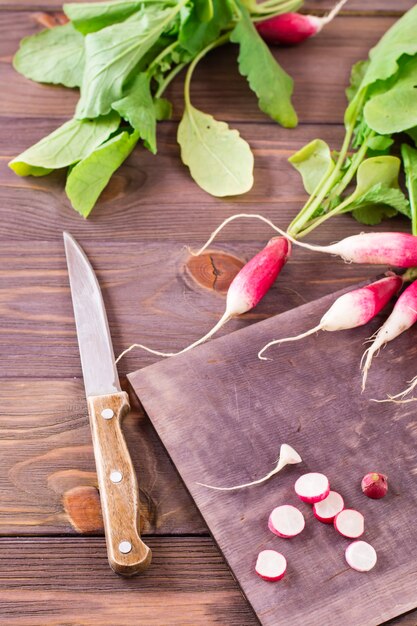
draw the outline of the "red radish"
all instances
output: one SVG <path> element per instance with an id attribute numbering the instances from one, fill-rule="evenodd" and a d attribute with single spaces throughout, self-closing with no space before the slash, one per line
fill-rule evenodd
<path id="1" fill-rule="evenodd" d="M 303 514 L 295 507 L 291 505 L 282 505 L 274 509 L 269 516 L 268 525 L 269 530 L 280 537 L 287 538 L 293 537 L 302 532 L 305 526 L 305 520 Z"/>
<path id="2" fill-rule="evenodd" d="M 354 570 L 361 572 L 366 572 L 372 569 L 376 565 L 377 559 L 377 555 L 375 549 L 368 543 L 364 541 L 355 541 L 348 546 L 345 552 L 345 557 L 348 564 Z"/>
<path id="3" fill-rule="evenodd" d="M 272 550 L 264 550 L 259 553 L 255 568 L 256 573 L 264 580 L 273 582 L 282 579 L 286 571 L 287 565 L 286 559 L 282 554 Z"/>
<path id="4" fill-rule="evenodd" d="M 344 536 L 350 538 L 355 539 L 361 536 L 364 531 L 364 516 L 359 512 L 352 509 L 344 509 L 334 517 L 334 525 L 337 531 Z"/>
<path id="5" fill-rule="evenodd" d="M 217 235 L 227 224 L 237 219 L 243 218 L 258 219 L 267 224 L 277 232 L 298 246 L 314 251 L 341 256 L 346 262 L 388 265 L 406 268 L 417 266 L 417 237 L 411 234 L 394 232 L 380 233 L 363 233 L 351 236 L 328 246 L 320 246 L 298 241 L 277 226 L 270 220 L 258 214 L 237 214 L 228 218 L 212 233 L 207 241 L 199 251 L 191 254 L 198 256 L 207 248 Z"/>
<path id="6" fill-rule="evenodd" d="M 334 491 L 330 491 L 328 496 L 323 500 L 314 504 L 313 507 L 313 513 L 316 518 L 320 521 L 328 524 L 333 523 L 335 516 L 339 513 L 344 509 L 344 501 L 341 495 Z"/>
<path id="7" fill-rule="evenodd" d="M 361 483 L 362 492 L 368 497 L 372 499 L 379 499 L 384 497 L 388 491 L 388 484 L 387 477 L 383 474 L 376 472 L 372 472 L 365 475 Z"/>
<path id="8" fill-rule="evenodd" d="M 336 300 L 322 318 L 317 326 L 297 336 L 271 341 L 260 350 L 258 357 L 262 360 L 268 360 L 267 357 L 262 356 L 263 352 L 273 345 L 302 339 L 320 330 L 329 331 L 336 331 L 359 327 L 367 323 L 384 308 L 389 301 L 401 288 L 403 281 L 400 276 L 392 274 L 366 286 L 344 294 Z"/>
<path id="9" fill-rule="evenodd" d="M 372 362 L 373 357 L 377 351 L 387 343 L 393 340 L 412 326 L 417 320 L 417 281 L 415 281 L 404 290 L 398 299 L 391 314 L 378 331 L 372 344 L 364 353 L 363 358 L 365 361 L 363 368 L 362 390 L 365 389 L 368 372 Z"/>
<path id="10" fill-rule="evenodd" d="M 324 474 L 318 473 L 307 473 L 298 478 L 295 484 L 295 492 L 302 501 L 312 504 L 324 500 L 330 494 L 330 486 L 328 478 Z"/>
<path id="11" fill-rule="evenodd" d="M 162 356 L 173 356 L 187 351 L 204 342 L 214 334 L 228 321 L 233 317 L 245 313 L 257 305 L 272 286 L 291 253 L 291 243 L 284 237 L 274 237 L 267 244 L 264 249 L 247 262 L 234 278 L 229 287 L 226 299 L 226 309 L 222 317 L 217 323 L 206 335 L 180 351 L 172 353 L 166 353 L 151 349 L 141 344 L 134 344 L 120 354 L 116 361 L 117 362 L 128 352 L 134 348 L 139 347 L 154 354 Z"/>
<path id="12" fill-rule="evenodd" d="M 261 36 L 267 43 L 275 45 L 283 44 L 288 45 L 298 44 L 307 39 L 319 33 L 325 25 L 329 23 L 335 17 L 347 0 L 341 0 L 327 16 L 323 17 L 319 17 L 308 15 L 304 15 L 297 13 L 287 13 L 275 16 L 260 22 L 256 23 L 256 27 Z"/>

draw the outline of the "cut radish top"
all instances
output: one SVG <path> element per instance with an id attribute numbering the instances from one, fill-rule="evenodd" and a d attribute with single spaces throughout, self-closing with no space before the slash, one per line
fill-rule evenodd
<path id="1" fill-rule="evenodd" d="M 334 520 L 334 526 L 339 533 L 349 538 L 358 538 L 364 533 L 364 516 L 359 512 L 352 509 L 344 509 L 338 514 L 336 516 Z"/>
<path id="2" fill-rule="evenodd" d="M 366 572 L 372 569 L 375 565 L 377 561 L 377 555 L 375 549 L 368 543 L 364 541 L 355 541 L 348 546 L 345 552 L 345 557 L 349 566 L 359 572 Z"/>
<path id="3" fill-rule="evenodd" d="M 272 581 L 280 580 L 284 575 L 286 570 L 287 564 L 285 557 L 280 553 L 273 550 L 264 550 L 259 553 L 255 568 L 256 573 L 265 580 Z"/>
<path id="4" fill-rule="evenodd" d="M 313 508 L 313 512 L 316 518 L 320 521 L 327 523 L 332 523 L 335 516 L 343 510 L 344 506 L 344 501 L 341 495 L 334 491 L 330 491 L 328 496 L 323 500 L 314 504 Z"/>
<path id="5" fill-rule="evenodd" d="M 305 502 L 311 503 L 315 503 L 325 499 L 329 495 L 330 489 L 329 479 L 324 474 L 318 473 L 307 473 L 298 478 L 295 484 L 295 491 L 299 498 Z"/>
<path id="6" fill-rule="evenodd" d="M 275 534 L 281 537 L 288 538 L 292 537 L 300 533 L 304 529 L 305 521 L 303 514 L 295 507 L 291 505 L 282 505 L 274 509 L 270 515 L 268 522 L 269 529 Z"/>

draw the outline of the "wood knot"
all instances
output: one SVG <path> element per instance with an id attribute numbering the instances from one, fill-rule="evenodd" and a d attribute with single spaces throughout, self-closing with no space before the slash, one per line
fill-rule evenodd
<path id="1" fill-rule="evenodd" d="M 103 522 L 99 494 L 98 490 L 92 486 L 79 486 L 66 491 L 63 495 L 63 505 L 72 526 L 78 533 L 85 534 L 96 532 L 103 532 Z"/>
<path id="2" fill-rule="evenodd" d="M 198 256 L 190 256 L 186 263 L 186 270 L 189 276 L 202 287 L 211 289 L 222 294 L 226 294 L 230 284 L 236 275 L 244 265 L 244 261 L 230 254 L 219 251 L 207 251 Z"/>

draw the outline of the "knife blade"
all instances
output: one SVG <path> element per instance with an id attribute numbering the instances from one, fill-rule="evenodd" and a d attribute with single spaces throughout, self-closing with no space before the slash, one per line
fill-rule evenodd
<path id="1" fill-rule="evenodd" d="M 127 576 L 131 576 L 147 568 L 151 560 L 151 551 L 141 539 L 139 530 L 140 512 L 137 480 L 121 427 L 122 420 L 130 410 L 127 393 L 121 390 L 106 313 L 100 287 L 93 269 L 84 251 L 69 233 L 63 232 L 64 242 L 84 383 L 86 394 L 103 518 L 109 564 L 116 573 Z"/>

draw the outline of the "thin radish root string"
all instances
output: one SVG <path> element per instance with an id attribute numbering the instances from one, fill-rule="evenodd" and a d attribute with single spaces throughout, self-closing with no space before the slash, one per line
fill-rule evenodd
<path id="1" fill-rule="evenodd" d="M 327 15 L 322 18 L 322 25 L 325 25 L 331 22 L 336 16 L 348 0 L 340 0 Z"/>
<path id="2" fill-rule="evenodd" d="M 116 360 L 116 365 L 121 359 L 121 358 L 134 349 L 139 348 L 148 352 L 152 354 L 165 357 L 169 357 L 178 355 L 187 351 L 193 348 L 206 341 L 213 335 L 224 325 L 231 319 L 231 315 L 226 311 L 213 328 L 204 336 L 180 351 L 168 353 L 152 349 L 142 344 L 133 344 L 126 349 L 118 356 Z"/>
<path id="3" fill-rule="evenodd" d="M 204 245 L 195 253 L 191 248 L 188 248 L 189 253 L 193 256 L 198 256 L 204 252 L 223 228 L 234 220 L 242 218 L 245 219 L 258 219 L 268 225 L 279 234 L 300 247 L 315 251 L 327 252 L 326 248 L 322 246 L 317 246 L 305 243 L 306 242 L 300 242 L 283 230 L 278 227 L 270 220 L 259 214 L 249 214 L 244 213 L 240 214 L 237 214 L 225 219 L 212 233 Z"/>
<path id="4" fill-rule="evenodd" d="M 407 398 L 409 399 L 404 399 L 407 395 L 411 393 L 417 386 L 417 376 L 412 379 L 412 380 L 408 381 L 409 386 L 404 390 L 397 394 L 393 395 L 387 394 L 387 399 L 372 399 L 372 401 L 380 403 L 388 402 L 392 402 L 396 404 L 403 404 L 412 402 L 417 401 L 417 397 Z"/>
<path id="5" fill-rule="evenodd" d="M 258 358 L 261 360 L 273 360 L 261 355 L 272 346 L 278 344 L 300 340 L 321 330 L 322 330 L 322 325 L 319 325 L 297 336 L 285 338 L 277 340 L 272 340 L 261 349 L 258 354 Z"/>

